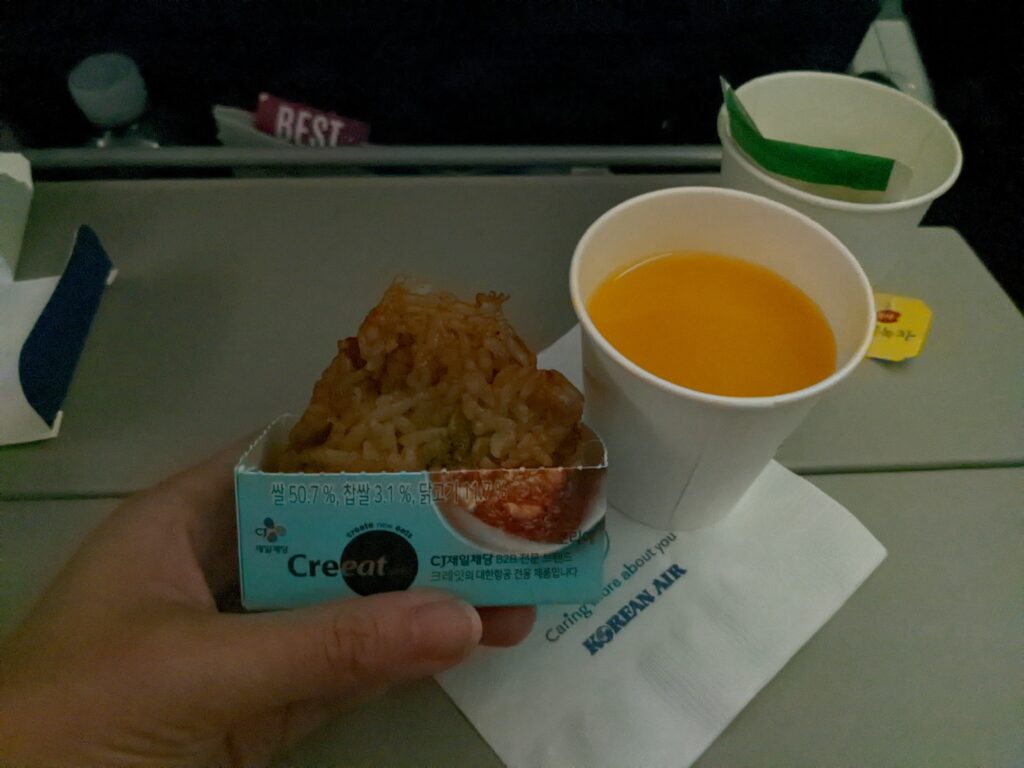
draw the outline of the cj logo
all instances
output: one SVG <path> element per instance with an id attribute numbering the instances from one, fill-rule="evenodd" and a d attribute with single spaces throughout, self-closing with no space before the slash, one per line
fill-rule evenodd
<path id="1" fill-rule="evenodd" d="M 255 528 L 255 534 L 264 538 L 269 542 L 273 542 L 280 538 L 284 537 L 286 533 L 286 529 L 283 525 L 275 524 L 273 519 L 269 517 L 263 520 L 264 527 Z"/>

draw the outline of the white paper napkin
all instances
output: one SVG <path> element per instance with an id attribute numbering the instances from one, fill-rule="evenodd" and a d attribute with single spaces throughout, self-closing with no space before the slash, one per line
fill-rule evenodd
<path id="1" fill-rule="evenodd" d="M 30 164 L 25 157 L 17 153 L 0 153 L 0 286 L 13 282 L 29 213 L 33 191 Z"/>
<path id="2" fill-rule="evenodd" d="M 752 698 L 823 625 L 885 558 L 885 549 L 844 507 L 773 461 L 727 519 L 711 527 L 691 532 L 666 533 L 639 525 L 610 508 L 607 522 L 611 545 L 606 561 L 606 595 L 596 604 L 544 607 L 529 639 L 514 650 L 480 651 L 470 662 L 438 678 L 442 686 L 495 751 L 509 766 L 687 766 L 693 763 Z M 578 328 L 541 355 L 542 366 L 560 369 L 578 384 L 580 377 Z"/>
<path id="3" fill-rule="evenodd" d="M 23 443 L 57 437 L 62 421 L 62 406 L 73 374 L 104 290 L 113 280 L 116 273 L 96 234 L 86 225 L 77 230 L 65 270 L 60 276 L 5 282 L 0 274 L 0 446 Z M 6 192 L 0 187 L 0 209 Z"/>
<path id="4" fill-rule="evenodd" d="M 47 423 L 32 406 L 25 395 L 18 371 L 21 349 L 50 299 L 58 282 L 58 277 L 47 277 L 7 284 L 0 284 L 0 418 L 0 445 L 16 444 L 55 437 L 60 430 L 61 414 L 51 423 Z"/>

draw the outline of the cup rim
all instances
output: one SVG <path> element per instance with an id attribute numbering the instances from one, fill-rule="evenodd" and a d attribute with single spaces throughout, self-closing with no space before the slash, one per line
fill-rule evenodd
<path id="1" fill-rule="evenodd" d="M 80 93 L 103 93 L 122 86 L 125 82 L 140 77 L 137 65 L 132 58 L 119 51 L 107 51 L 89 56 L 77 63 L 69 73 L 67 79 L 69 88 Z M 103 74 L 107 76 L 98 80 L 91 79 L 97 69 L 108 65 L 111 69 Z"/>
<path id="2" fill-rule="evenodd" d="M 727 118 L 727 113 L 724 103 L 720 108 L 717 120 L 717 131 L 724 150 L 728 152 L 749 172 L 774 189 L 801 201 L 824 208 L 865 214 L 876 214 L 896 212 L 931 202 L 946 193 L 957 180 L 962 170 L 963 156 L 959 139 L 949 124 L 936 110 L 899 90 L 865 79 L 837 73 L 806 71 L 784 71 L 751 79 L 736 89 L 736 93 L 742 97 L 742 89 L 753 83 L 761 83 L 773 80 L 794 78 L 853 81 L 866 88 L 872 88 L 910 103 L 916 108 L 929 114 L 952 141 L 955 152 L 954 167 L 942 183 L 928 191 L 913 198 L 883 203 L 861 203 L 838 200 L 813 194 L 784 183 L 767 173 L 749 158 L 733 140 Z"/>
<path id="3" fill-rule="evenodd" d="M 798 402 L 815 397 L 831 388 L 846 377 L 864 358 L 872 339 L 875 325 L 875 307 L 872 289 L 863 269 L 846 246 L 829 231 L 809 217 L 779 202 L 746 192 L 716 187 L 693 186 L 669 188 L 650 192 L 630 198 L 607 210 L 588 227 L 575 248 L 570 267 L 570 300 L 582 328 L 610 358 L 634 376 L 670 394 L 711 405 L 733 409 L 765 409 Z M 600 333 L 591 319 L 580 292 L 579 275 L 582 255 L 597 231 L 611 218 L 628 209 L 662 197 L 688 197 L 701 196 L 738 199 L 773 209 L 783 214 L 799 220 L 805 225 L 815 230 L 843 255 L 853 268 L 868 305 L 868 320 L 859 346 L 844 364 L 827 377 L 805 388 L 777 395 L 749 397 L 718 395 L 689 388 L 663 379 L 639 366 L 620 352 Z"/>

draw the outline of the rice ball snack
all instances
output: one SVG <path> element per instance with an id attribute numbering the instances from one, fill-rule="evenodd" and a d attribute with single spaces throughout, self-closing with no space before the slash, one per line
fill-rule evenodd
<path id="1" fill-rule="evenodd" d="M 363 321 L 356 336 L 338 341 L 338 353 L 316 384 L 308 407 L 290 432 L 287 446 L 277 459 L 276 471 L 316 473 L 345 472 L 431 472 L 438 508 L 446 518 L 454 507 L 506 533 L 536 542 L 565 543 L 575 535 L 595 488 L 582 493 L 570 468 L 582 466 L 586 446 L 597 439 L 582 425 L 583 396 L 559 371 L 538 370 L 536 358 L 501 313 L 506 294 L 478 293 L 472 303 L 416 283 L 396 280 Z M 511 469 L 532 469 L 536 472 L 495 473 Z"/>

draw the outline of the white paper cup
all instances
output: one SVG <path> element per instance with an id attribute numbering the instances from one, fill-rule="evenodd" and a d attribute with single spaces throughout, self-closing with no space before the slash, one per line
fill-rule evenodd
<path id="1" fill-rule="evenodd" d="M 587 420 L 603 438 L 608 451 L 607 493 L 610 502 L 627 515 L 650 526 L 665 529 L 697 528 L 715 522 L 729 512 L 821 395 L 844 379 L 864 357 L 874 329 L 874 301 L 868 279 L 848 249 L 822 226 L 779 203 L 742 192 L 713 188 L 688 187 L 658 191 L 633 198 L 608 211 L 589 227 L 576 248 L 570 270 L 570 297 L 581 324 Z M 627 359 L 599 334 L 586 308 L 594 292 L 606 278 L 639 259 L 672 251 L 703 251 L 734 257 L 768 268 L 793 283 L 817 303 L 829 321 L 837 342 L 837 372 L 806 389 L 773 397 L 731 397 L 702 393 L 662 380 Z"/>
<path id="2" fill-rule="evenodd" d="M 859 78 L 824 72 L 784 72 L 753 79 L 735 91 L 765 137 L 890 157 L 910 167 L 913 174 L 903 200 L 885 203 L 861 203 L 836 200 L 803 191 L 764 171 L 739 148 L 730 135 L 728 115 L 723 105 L 718 117 L 718 134 L 723 147 L 721 172 L 724 186 L 758 194 L 783 203 L 813 218 L 839 237 L 855 255 L 873 283 L 885 277 L 896 262 L 896 256 L 908 247 L 912 234 L 933 201 L 948 190 L 958 178 L 962 163 L 961 149 L 955 133 L 939 114 L 915 99 L 895 89 Z"/>

